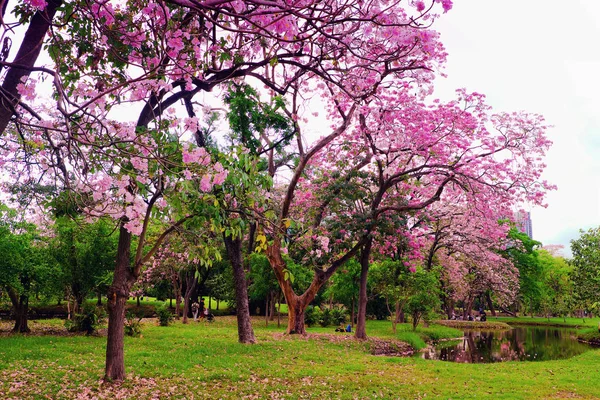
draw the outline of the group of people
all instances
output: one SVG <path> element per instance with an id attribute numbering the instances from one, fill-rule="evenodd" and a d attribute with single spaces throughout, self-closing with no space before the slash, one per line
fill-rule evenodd
<path id="1" fill-rule="evenodd" d="M 191 306 L 192 313 L 194 318 L 194 321 L 198 321 L 198 319 L 206 319 L 207 321 L 211 321 L 214 319 L 214 315 L 212 314 L 208 308 L 205 308 L 205 304 L 203 300 L 200 300 L 200 303 L 196 302 L 194 302 Z"/>
<path id="2" fill-rule="evenodd" d="M 479 316 L 474 317 L 470 314 L 467 316 L 465 320 L 472 321 L 480 321 L 484 322 L 487 320 L 487 316 L 485 312 L 486 311 L 481 310 Z M 463 320 L 463 316 L 452 313 L 450 320 Z"/>

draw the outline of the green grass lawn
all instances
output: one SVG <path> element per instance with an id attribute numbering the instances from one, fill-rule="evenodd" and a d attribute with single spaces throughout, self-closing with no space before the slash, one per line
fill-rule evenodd
<path id="1" fill-rule="evenodd" d="M 48 398 L 53 399 L 95 398 L 156 399 L 180 398 L 185 399 L 304 399 L 368 399 L 375 398 L 398 399 L 430 398 L 453 399 L 478 398 L 503 399 L 554 399 L 567 398 L 592 399 L 600 397 L 600 350 L 592 350 L 571 359 L 539 362 L 512 362 L 493 364 L 459 364 L 408 357 L 372 356 L 366 343 L 354 341 L 350 334 L 332 332 L 334 328 L 309 328 L 310 338 L 282 335 L 283 328 L 271 323 L 266 328 L 264 319 L 257 318 L 253 321 L 258 343 L 254 345 L 237 344 L 237 330 L 234 317 L 218 317 L 214 323 L 201 322 L 184 325 L 178 322 L 168 327 L 158 327 L 153 320 L 144 323 L 142 338 L 126 338 L 125 347 L 128 380 L 121 385 L 102 385 L 101 378 L 103 373 L 106 338 L 79 336 L 33 336 L 7 335 L 12 325 L 8 322 L 0 322 L 0 399 Z M 387 339 L 424 340 L 428 338 L 455 337 L 457 332 L 451 328 L 436 326 L 420 328 L 414 333 L 408 325 L 398 325 L 397 335 L 393 335 L 390 322 L 369 320 L 368 334 Z M 59 329 L 63 321 L 49 320 L 30 324 L 37 330 L 40 326 Z"/>

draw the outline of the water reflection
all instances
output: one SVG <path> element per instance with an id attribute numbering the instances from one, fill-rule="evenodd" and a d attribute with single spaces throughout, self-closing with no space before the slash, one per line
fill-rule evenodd
<path id="1" fill-rule="evenodd" d="M 459 344 L 455 342 L 443 343 L 423 353 L 422 358 L 469 363 L 487 363 L 507 361 L 536 361 L 567 358 L 572 357 L 590 349 L 590 346 L 577 342 L 573 337 L 574 331 L 569 329 L 534 327 L 517 327 L 507 331 L 466 331 L 463 339 Z"/>

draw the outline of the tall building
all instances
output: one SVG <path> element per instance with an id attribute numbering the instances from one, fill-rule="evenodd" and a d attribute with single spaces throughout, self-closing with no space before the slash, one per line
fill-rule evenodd
<path id="1" fill-rule="evenodd" d="M 530 212 L 523 211 L 519 211 L 514 214 L 515 216 L 516 227 L 522 232 L 528 235 L 528 237 L 533 238 L 532 231 L 532 222 Z"/>

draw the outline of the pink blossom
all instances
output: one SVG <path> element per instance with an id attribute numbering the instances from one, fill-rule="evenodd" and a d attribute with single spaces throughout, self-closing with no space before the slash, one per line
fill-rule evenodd
<path id="1" fill-rule="evenodd" d="M 204 175 L 201 180 L 200 185 L 200 189 L 205 192 L 209 192 L 212 188 L 211 179 L 209 175 Z"/>
<path id="2" fill-rule="evenodd" d="M 451 0 L 437 0 L 437 1 L 442 3 L 442 8 L 443 6 L 444 12 L 445 12 L 449 11 L 452 7 L 453 5 L 453 1 Z"/>
<path id="3" fill-rule="evenodd" d="M 39 10 L 43 10 L 46 8 L 47 4 L 48 3 L 44 0 L 25 0 L 25 3 L 29 4 L 30 6 Z"/>

